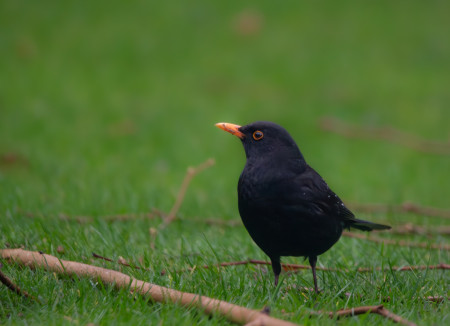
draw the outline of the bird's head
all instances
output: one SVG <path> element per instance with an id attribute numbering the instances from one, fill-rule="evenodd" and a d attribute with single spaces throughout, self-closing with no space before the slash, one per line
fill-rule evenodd
<path id="1" fill-rule="evenodd" d="M 241 139 L 246 153 L 247 160 L 269 158 L 267 157 L 283 159 L 298 159 L 303 160 L 303 157 L 295 142 L 287 131 L 282 127 L 274 123 L 265 121 L 257 121 L 244 126 L 228 123 L 216 123 L 217 127 L 234 135 Z"/>

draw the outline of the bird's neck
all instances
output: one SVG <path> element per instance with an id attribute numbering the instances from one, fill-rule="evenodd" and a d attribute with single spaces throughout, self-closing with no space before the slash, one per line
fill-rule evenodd
<path id="1" fill-rule="evenodd" d="M 243 173 L 252 175 L 257 183 L 262 182 L 276 182 L 285 179 L 292 178 L 305 171 L 307 164 L 302 156 L 291 157 L 287 156 L 277 156 L 269 155 L 257 158 L 248 157 Z"/>

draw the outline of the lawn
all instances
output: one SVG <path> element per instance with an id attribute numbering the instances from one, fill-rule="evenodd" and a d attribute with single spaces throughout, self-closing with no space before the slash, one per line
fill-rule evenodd
<path id="1" fill-rule="evenodd" d="M 385 325 L 384 317 L 368 314 L 337 321 L 324 315 L 310 317 L 310 311 L 333 311 L 357 306 L 385 304 L 388 310 L 422 326 L 450 323 L 449 299 L 436 303 L 423 299 L 429 296 L 450 296 L 450 276 L 447 270 L 396 271 L 375 269 L 416 265 L 450 264 L 449 250 L 398 246 L 345 237 L 319 258 L 318 266 L 340 269 L 336 272 L 322 271 L 317 274 L 322 293 L 318 296 L 301 289 L 312 286 L 312 272 L 282 273 L 280 287 L 273 287 L 273 276 L 266 266 L 246 265 L 185 271 L 189 267 L 252 259 L 267 260 L 241 225 L 210 224 L 207 220 L 239 222 L 236 191 L 237 181 L 246 159 L 240 141 L 214 127 L 217 121 L 245 124 L 257 120 L 271 120 L 284 126 L 293 135 L 306 159 L 346 203 L 380 203 L 393 206 L 408 202 L 441 209 L 449 209 L 450 187 L 449 155 L 423 152 L 380 139 L 348 138 L 321 129 L 319 119 L 329 115 L 355 125 L 373 127 L 389 126 L 424 139 L 448 142 L 450 121 L 450 44 L 448 40 L 450 3 L 443 1 L 382 1 L 367 3 L 356 1 L 285 2 L 255 1 L 244 4 L 240 1 L 166 1 L 5 1 L 0 2 L 0 246 L 42 251 L 66 260 L 73 260 L 119 270 L 138 279 L 184 291 L 205 295 L 257 310 L 270 305 L 272 316 L 305 325 Z M 34 271 L 3 262 L 1 270 L 22 288 L 40 299 L 39 303 L 19 296 L 0 284 L 0 324 L 97 324 L 228 325 L 228 320 L 171 304 L 153 303 L 89 279 L 61 277 L 39 269 Z M 212 157 L 217 163 L 193 178 L 175 221 L 161 230 L 161 218 L 139 217 L 123 220 L 109 218 L 116 215 L 146 213 L 156 209 L 169 213 L 188 167 L 198 165 Z M 434 230 L 450 225 L 449 220 L 418 213 L 403 213 L 392 210 L 380 214 L 354 210 L 360 218 L 398 226 L 410 223 Z M 437 233 L 400 235 L 388 231 L 376 237 L 420 243 L 449 245 L 449 236 Z M 139 270 L 92 258 L 92 252 L 116 260 L 120 257 L 151 270 Z M 303 264 L 303 259 L 287 257 L 282 262 Z M 367 273 L 357 273 L 358 266 L 372 269 Z M 159 230 L 153 238 L 151 228 Z"/>

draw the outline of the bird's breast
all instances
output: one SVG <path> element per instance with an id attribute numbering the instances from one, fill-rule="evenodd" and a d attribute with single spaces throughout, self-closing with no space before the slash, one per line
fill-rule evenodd
<path id="1" fill-rule="evenodd" d="M 244 170 L 239 180 L 238 189 L 238 194 L 239 200 L 253 200 L 260 199 L 265 197 L 270 196 L 270 190 L 274 182 L 273 177 L 268 176 L 267 174 L 261 171 L 255 171 L 252 173 L 243 173 L 247 171 Z"/>

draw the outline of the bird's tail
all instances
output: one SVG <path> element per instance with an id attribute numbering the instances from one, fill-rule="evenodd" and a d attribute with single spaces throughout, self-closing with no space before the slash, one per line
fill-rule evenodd
<path id="1" fill-rule="evenodd" d="M 391 226 L 373 223 L 372 222 L 356 219 L 351 219 L 353 220 L 349 221 L 348 225 L 350 228 L 354 228 L 365 231 L 380 230 L 386 230 L 391 229 Z"/>

